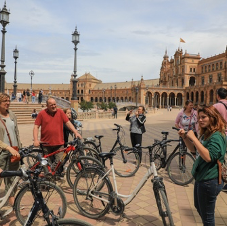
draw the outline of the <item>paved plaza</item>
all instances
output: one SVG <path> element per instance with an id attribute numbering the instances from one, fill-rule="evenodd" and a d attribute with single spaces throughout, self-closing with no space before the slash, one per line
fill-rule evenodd
<path id="1" fill-rule="evenodd" d="M 159 215 L 154 196 L 151 182 L 148 180 L 147 182 L 137 195 L 132 202 L 125 207 L 125 213 L 123 217 L 116 216 L 111 212 L 107 214 L 99 220 L 95 220 L 87 218 L 79 214 L 78 210 L 74 202 L 72 192 L 66 181 L 59 182 L 66 195 L 68 206 L 65 218 L 79 218 L 87 221 L 93 225 L 104 226 L 133 226 L 144 225 L 148 226 L 157 225 L 163 225 Z M 159 173 L 164 179 L 170 206 L 175 225 L 180 226 L 191 226 L 202 225 L 201 220 L 193 204 L 193 183 L 186 186 L 179 186 L 171 182 L 165 170 L 161 169 Z M 125 131 L 125 143 L 130 146 L 129 131 L 129 123 L 122 118 L 120 119 L 84 120 L 83 123 L 83 137 L 90 137 L 96 135 L 104 135 L 104 138 L 102 139 L 104 151 L 110 149 L 116 138 L 116 132 L 111 130 L 114 126 L 115 123 L 122 125 Z M 170 131 L 169 138 L 171 139 L 178 138 L 176 131 L 171 129 L 174 124 L 175 118 L 179 110 L 175 109 L 170 112 L 166 110 L 159 110 L 154 114 L 147 114 L 146 132 L 143 136 L 143 146 L 151 145 L 155 139 L 161 139 L 161 131 Z M 121 178 L 117 176 L 117 181 L 120 194 L 130 194 L 138 183 L 146 171 L 145 165 L 143 165 L 136 174 L 136 175 L 130 178 Z M 215 215 L 216 225 L 227 225 L 227 195 L 222 191 L 218 197 Z M 32 133 L 33 125 L 19 125 L 19 128 L 22 142 L 24 146 L 31 145 L 32 143 Z M 14 215 L 11 215 L 3 221 L 0 221 L 0 225 L 19 225 L 19 223 Z M 143 156 L 143 163 L 148 164 L 148 157 L 144 151 Z M 168 147 L 169 151 L 175 146 L 171 147 Z"/>

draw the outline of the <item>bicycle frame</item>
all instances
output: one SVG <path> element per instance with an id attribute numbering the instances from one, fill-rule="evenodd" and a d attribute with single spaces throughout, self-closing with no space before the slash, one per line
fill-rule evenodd
<path id="1" fill-rule="evenodd" d="M 69 152 L 76 150 L 74 149 L 76 148 L 72 145 L 69 146 L 65 148 L 63 148 L 49 154 L 43 156 L 43 158 L 48 158 L 55 155 L 56 154 L 61 153 L 59 152 L 64 152 L 64 153 L 61 159 L 58 163 L 54 170 L 52 171 L 51 167 L 49 164 L 47 167 L 49 172 L 53 175 L 55 175 L 57 171 L 60 166 L 65 164 L 69 158 Z M 33 170 L 40 164 L 39 160 L 32 168 L 31 166 L 31 170 Z"/>
<path id="2" fill-rule="evenodd" d="M 109 203 L 109 201 L 103 198 L 96 196 L 90 193 L 95 189 L 95 188 L 104 178 L 108 176 L 110 172 L 112 172 L 114 189 L 116 195 L 122 198 L 126 198 L 128 199 L 124 201 L 124 205 L 126 205 L 130 203 L 135 197 L 140 190 L 145 184 L 152 174 L 156 177 L 158 176 L 155 166 L 155 162 L 151 162 L 151 166 L 150 167 L 145 174 L 139 183 L 130 195 L 123 195 L 118 193 L 116 177 L 113 163 L 111 166 L 111 167 L 97 183 L 97 184 L 90 189 L 89 194 L 89 195 L 98 199 L 107 202 L 105 203 Z"/>

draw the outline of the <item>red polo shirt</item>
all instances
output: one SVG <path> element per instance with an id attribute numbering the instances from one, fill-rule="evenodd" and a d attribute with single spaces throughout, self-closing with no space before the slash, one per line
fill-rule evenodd
<path id="1" fill-rule="evenodd" d="M 48 113 L 47 109 L 43 109 L 45 110 L 40 111 L 36 119 L 35 124 L 36 125 L 41 126 L 41 136 L 40 141 L 48 143 L 49 144 L 44 146 L 51 146 L 62 145 L 64 144 L 63 127 L 63 123 L 65 123 L 69 121 L 68 117 L 66 115 L 61 109 L 57 109 L 57 110 L 53 116 L 52 116 Z"/>

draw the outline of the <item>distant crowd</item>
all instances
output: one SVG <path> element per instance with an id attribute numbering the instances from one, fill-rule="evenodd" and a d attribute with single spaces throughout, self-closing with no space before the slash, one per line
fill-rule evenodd
<path id="1" fill-rule="evenodd" d="M 36 91 L 32 91 L 28 89 L 21 92 L 17 92 L 16 94 L 12 93 L 11 96 L 11 101 L 17 100 L 15 101 L 27 103 L 31 101 L 33 103 L 39 102 L 37 103 L 41 104 L 42 103 L 43 97 L 43 91 L 42 89 L 37 93 L 34 92 Z"/>

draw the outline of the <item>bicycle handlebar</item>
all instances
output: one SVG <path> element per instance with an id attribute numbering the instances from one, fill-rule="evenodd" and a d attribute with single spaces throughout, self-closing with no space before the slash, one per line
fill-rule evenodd
<path id="1" fill-rule="evenodd" d="M 181 128 L 172 127 L 172 129 L 179 131 L 180 129 Z M 187 131 L 185 131 L 185 134 L 187 134 Z"/>
<path id="2" fill-rule="evenodd" d="M 119 128 L 123 127 L 122 126 L 115 123 L 114 124 L 115 126 Z"/>
<path id="3" fill-rule="evenodd" d="M 179 131 L 180 129 L 181 128 L 172 127 L 172 129 Z"/>
<path id="4" fill-rule="evenodd" d="M 0 173 L 0 177 L 4 178 L 5 177 L 9 177 L 18 176 L 22 177 L 23 176 L 23 172 L 20 170 L 16 171 L 4 171 Z"/>

